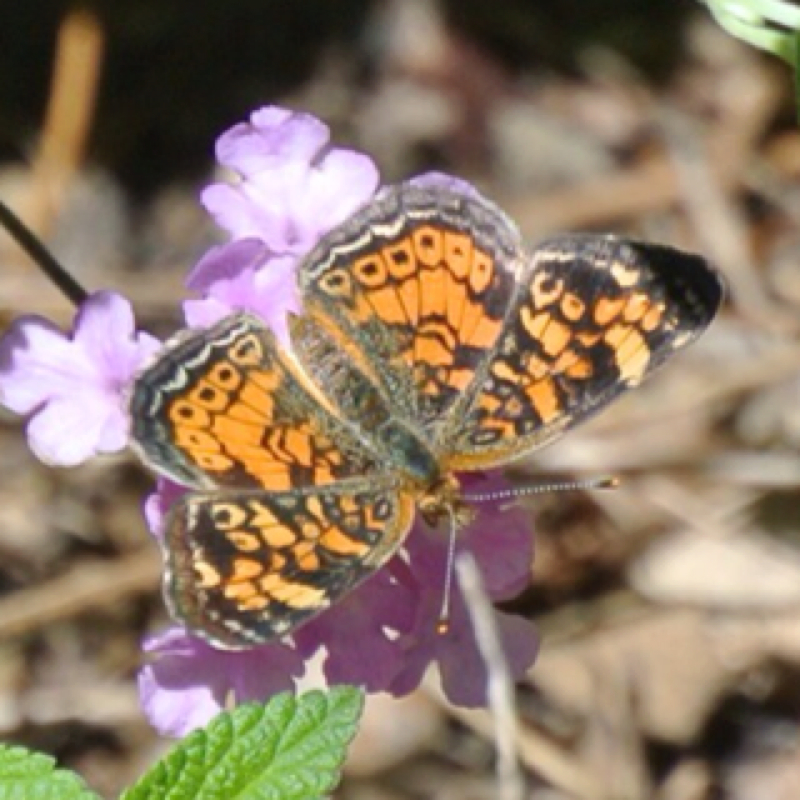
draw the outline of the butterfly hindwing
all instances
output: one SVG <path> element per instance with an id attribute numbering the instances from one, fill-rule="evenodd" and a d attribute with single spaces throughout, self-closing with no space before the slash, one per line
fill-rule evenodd
<path id="1" fill-rule="evenodd" d="M 218 646 L 230 649 L 250 647 L 278 637 L 322 611 L 385 563 L 400 545 L 414 517 L 414 500 L 392 487 L 377 488 L 373 482 L 362 489 L 343 490 L 328 486 L 306 491 L 270 492 L 233 491 L 190 494 L 179 501 L 170 512 L 166 528 L 166 553 L 165 593 L 174 617 Z"/>

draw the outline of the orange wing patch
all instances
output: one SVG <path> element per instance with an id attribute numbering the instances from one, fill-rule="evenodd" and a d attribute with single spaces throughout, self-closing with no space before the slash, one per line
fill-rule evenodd
<path id="1" fill-rule="evenodd" d="M 401 543 L 413 519 L 414 505 L 410 496 L 379 490 L 345 492 L 323 489 L 308 493 L 293 492 L 202 494 L 191 495 L 176 503 L 167 525 L 165 592 L 175 617 L 217 645 L 232 649 L 250 647 L 277 637 L 322 611 L 389 559 Z"/>
<path id="2" fill-rule="evenodd" d="M 486 208 L 467 197 L 443 195 L 441 206 L 431 202 L 431 193 L 406 187 L 403 197 L 389 193 L 359 214 L 353 225 L 358 227 L 358 237 L 346 226 L 335 232 L 301 265 L 299 279 L 306 315 L 341 331 L 333 337 L 356 347 L 360 354 L 352 358 L 375 382 L 399 416 L 427 429 L 437 427 L 475 377 L 476 369 L 497 342 L 516 284 L 515 270 L 522 258 L 516 232 L 493 214 L 489 225 Z M 325 364 L 315 363 L 313 356 L 305 359 L 309 372 L 318 377 L 325 374 Z"/>
<path id="3" fill-rule="evenodd" d="M 372 458 L 354 438 L 347 428 L 319 403 L 313 388 L 278 346 L 272 334 L 260 322 L 245 314 L 228 318 L 213 328 L 168 345 L 167 354 L 137 378 L 130 404 L 134 436 L 149 462 L 181 483 L 202 487 L 229 486 L 284 490 L 299 485 L 322 485 L 377 468 Z"/>
<path id="4" fill-rule="evenodd" d="M 523 287 L 492 353 L 485 383 L 459 409 L 469 423 L 448 430 L 444 439 L 452 442 L 452 454 L 446 461 L 450 469 L 477 469 L 502 463 L 545 444 L 600 409 L 626 389 L 637 385 L 673 352 L 695 339 L 711 319 L 721 296 L 719 284 L 699 259 L 651 245 L 640 245 L 602 237 L 568 237 L 537 248 L 522 279 Z"/>

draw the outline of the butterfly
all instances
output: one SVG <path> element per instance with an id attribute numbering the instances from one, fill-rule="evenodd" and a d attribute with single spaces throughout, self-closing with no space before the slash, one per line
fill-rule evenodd
<path id="1" fill-rule="evenodd" d="M 235 313 L 209 328 L 179 333 L 134 380 L 129 403 L 133 444 L 149 467 L 190 489 L 172 508 L 164 525 L 165 597 L 172 615 L 195 634 L 224 649 L 249 648 L 285 635 L 328 607 L 387 562 L 401 546 L 418 512 L 431 524 L 448 517 L 463 526 L 471 514 L 460 487 L 459 473 L 496 468 L 545 446 L 640 383 L 674 353 L 696 339 L 714 318 L 723 294 L 719 277 L 702 258 L 666 247 L 597 235 L 565 235 L 528 249 L 507 215 L 475 193 L 409 183 L 385 188 L 371 202 L 325 236 L 299 264 L 296 277 L 303 312 L 288 319 L 289 348 L 254 313 Z"/>

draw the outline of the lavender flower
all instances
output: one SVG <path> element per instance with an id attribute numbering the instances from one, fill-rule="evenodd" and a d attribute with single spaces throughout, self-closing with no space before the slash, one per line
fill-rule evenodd
<path id="1" fill-rule="evenodd" d="M 88 298 L 77 314 L 71 335 L 65 335 L 47 320 L 34 316 L 26 316 L 16 320 L 0 341 L 0 401 L 12 411 L 30 416 L 27 431 L 29 445 L 38 458 L 49 465 L 72 466 L 82 463 L 93 455 L 121 451 L 128 443 L 128 422 L 122 397 L 134 374 L 160 347 L 158 340 L 146 333 L 136 332 L 132 308 L 125 298 L 110 292 L 98 292 Z"/>
<path id="2" fill-rule="evenodd" d="M 204 725 L 233 699 L 237 702 L 258 701 L 282 691 L 294 689 L 294 679 L 302 675 L 305 667 L 302 656 L 291 647 L 278 643 L 265 645 L 250 651 L 233 653 L 215 649 L 182 629 L 173 627 L 156 636 L 146 638 L 143 649 L 154 656 L 153 661 L 142 668 L 137 679 L 144 711 L 158 729 L 166 735 L 179 736 Z"/>
<path id="3" fill-rule="evenodd" d="M 378 186 L 379 177 L 376 167 L 368 157 L 351 151 L 329 147 L 328 127 L 312 116 L 269 106 L 253 113 L 249 123 L 238 124 L 219 138 L 216 154 L 221 164 L 235 171 L 241 177 L 238 185 L 214 184 L 203 192 L 202 201 L 219 225 L 230 233 L 234 241 L 251 236 L 263 241 L 271 253 L 301 256 L 307 253 L 324 233 L 345 220 L 369 198 Z"/>

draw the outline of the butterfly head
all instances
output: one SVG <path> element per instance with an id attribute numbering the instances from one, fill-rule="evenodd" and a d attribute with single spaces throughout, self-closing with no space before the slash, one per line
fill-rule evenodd
<path id="1" fill-rule="evenodd" d="M 476 513 L 473 507 L 465 502 L 461 485 L 457 477 L 451 474 L 447 474 L 440 478 L 423 493 L 418 500 L 417 506 L 420 514 L 427 524 L 433 528 L 438 527 L 443 520 L 450 520 L 459 531 L 475 519 Z"/>

